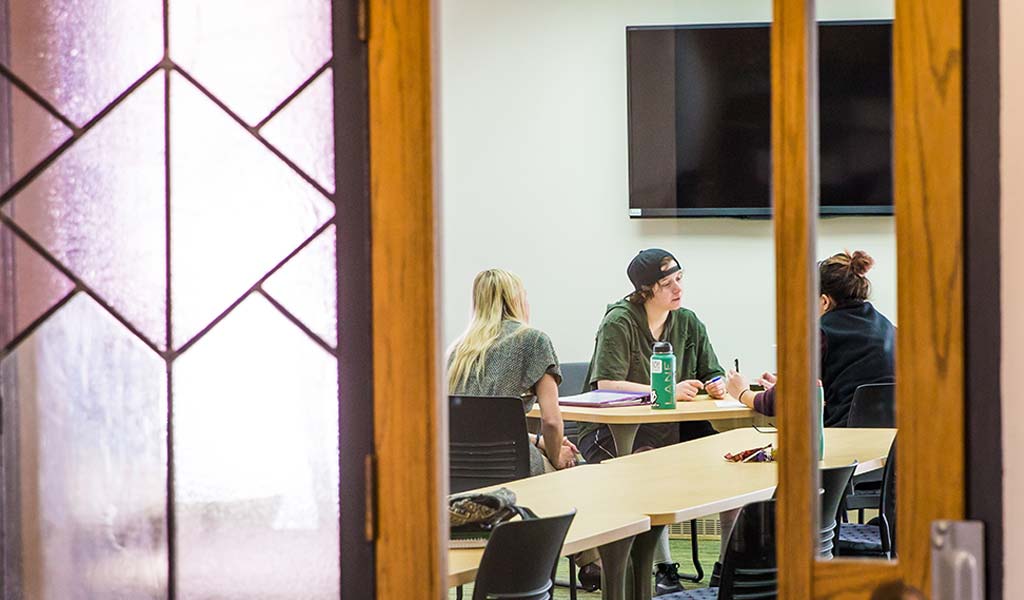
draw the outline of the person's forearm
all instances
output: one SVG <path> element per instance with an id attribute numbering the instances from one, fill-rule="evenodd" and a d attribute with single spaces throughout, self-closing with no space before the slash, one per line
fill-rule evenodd
<path id="1" fill-rule="evenodd" d="M 650 385 L 626 381 L 608 380 L 598 380 L 597 385 L 598 389 L 605 390 L 613 390 L 631 392 L 650 392 Z"/>
<path id="2" fill-rule="evenodd" d="M 561 450 L 563 435 L 563 421 L 560 419 L 556 421 L 546 421 L 542 420 L 541 427 L 541 434 L 543 438 L 544 451 L 553 466 L 558 467 L 559 454 Z"/>

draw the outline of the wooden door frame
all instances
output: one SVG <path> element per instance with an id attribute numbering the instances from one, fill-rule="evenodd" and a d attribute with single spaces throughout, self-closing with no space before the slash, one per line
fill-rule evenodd
<path id="1" fill-rule="evenodd" d="M 964 364 L 962 64 L 961 0 L 896 0 L 893 30 L 894 201 L 897 241 L 898 322 L 896 363 L 899 436 L 897 442 L 900 463 L 914 468 L 897 470 L 897 502 L 900 560 L 891 562 L 845 559 L 817 562 L 812 533 L 817 497 L 816 453 L 810 446 L 819 410 L 810 376 L 818 360 L 806 332 L 817 325 L 805 286 L 817 276 L 805 237 L 816 217 L 816 134 L 809 123 L 815 123 L 813 77 L 806 73 L 815 67 L 807 48 L 813 47 L 814 0 L 776 0 L 774 4 L 773 51 L 773 142 L 776 219 L 780 383 L 781 387 L 779 491 L 780 529 L 779 536 L 780 598 L 868 597 L 881 584 L 900 581 L 929 592 L 929 526 L 937 518 L 964 518 Z M 921 482 L 933 492 L 921 498 Z"/>
<path id="2" fill-rule="evenodd" d="M 377 490 L 376 518 L 377 554 L 377 597 L 445 598 L 446 551 L 441 541 L 446 519 L 441 500 L 446 490 L 443 457 L 445 416 L 439 372 L 438 239 L 433 181 L 431 3 L 412 0 L 369 0 L 369 62 L 374 324 L 374 389 Z M 952 409 L 955 428 L 966 426 L 966 456 L 959 456 L 959 476 L 949 483 L 967 494 L 945 500 L 913 522 L 901 521 L 901 540 L 917 535 L 934 516 L 979 518 L 987 522 L 987 577 L 989 597 L 999 598 L 1002 591 L 1002 447 L 999 378 L 992 376 L 992 364 L 999 364 L 999 107 L 998 0 L 973 0 L 960 6 L 960 0 L 897 0 L 897 31 L 911 23 L 903 14 L 915 4 L 928 4 L 930 16 L 939 11 L 959 24 L 963 19 L 964 110 L 941 113 L 965 134 L 951 143 L 960 158 L 947 175 L 959 178 L 964 193 L 948 191 L 941 197 L 955 206 L 951 221 L 958 222 L 941 241 L 963 252 L 951 262 L 963 283 L 949 288 L 962 305 L 961 339 L 946 358 L 959 366 L 938 372 L 936 362 L 904 352 L 900 361 L 900 405 L 905 413 L 923 410 L 925 415 Z M 796 257 L 805 268 L 790 287 L 780 286 L 780 293 L 799 299 L 814 293 L 813 252 L 806 244 L 814 230 L 807 204 L 795 207 L 801 224 L 777 233 L 777 239 L 787 240 L 776 257 Z M 920 571 L 904 573 L 904 564 L 883 568 L 847 560 L 819 566 L 808 563 L 795 580 L 783 574 L 784 587 L 827 583 L 826 578 L 871 572 L 871 582 L 900 577 L 918 585 L 924 576 Z M 900 253 L 900 347 L 907 347 L 912 337 L 934 333 L 934 323 L 914 326 L 909 308 L 933 301 L 917 288 L 911 265 L 917 254 Z M 782 402 L 783 446 L 809 455 L 813 415 L 806 411 L 791 413 Z M 779 312 L 779 323 L 800 323 L 801 353 L 806 357 L 818 347 L 807 334 L 808 308 Z M 794 480 L 810 483 L 811 463 L 795 468 L 784 449 L 779 482 Z M 793 391 L 810 398 L 810 378 L 793 358 L 780 357 L 780 367 L 808 389 Z M 810 191 L 805 162 L 782 186 Z M 775 0 L 778 6 L 807 9 L 801 0 Z M 796 430 L 787 423 L 804 423 L 804 440 L 790 440 Z M 955 390 L 934 395 L 941 381 L 953 381 Z M 974 393 L 965 408 L 961 395 L 964 384 Z M 793 263 L 779 264 L 780 281 L 791 270 Z M 792 208 L 785 198 L 776 205 L 778 215 Z M 937 435 L 931 451 L 945 452 Z M 902 231 L 914 225 L 896 215 Z M 901 461 L 913 460 L 910 452 L 901 448 Z M 899 437 L 901 446 L 909 444 L 907 430 Z M 960 79 L 957 53 L 953 76 Z M 823 585 L 814 590 L 819 597 L 829 588 Z M 786 45 L 780 51 L 805 52 Z M 902 203 L 913 202 L 904 189 Z"/>
<path id="3" fill-rule="evenodd" d="M 987 592 L 993 599 L 1002 595 L 1002 447 L 999 379 L 991 374 L 999 361 L 999 105 L 998 0 L 962 3 L 958 0 L 897 0 L 894 24 L 895 201 L 898 243 L 899 331 L 897 351 L 898 395 L 901 431 L 898 442 L 901 464 L 914 464 L 914 471 L 899 471 L 899 535 L 902 560 L 888 564 L 848 560 L 815 562 L 811 523 L 800 523 L 799 513 L 817 509 L 808 501 L 817 485 L 811 441 L 817 412 L 806 370 L 818 361 L 806 338 L 813 308 L 805 304 L 807 280 L 814 278 L 814 264 L 806 249 L 817 207 L 813 148 L 817 141 L 807 99 L 814 96 L 813 77 L 805 76 L 815 65 L 806 51 L 813 43 L 813 1 L 776 0 L 773 39 L 773 88 L 777 88 L 773 124 L 773 151 L 778 158 L 775 174 L 777 267 L 781 381 L 797 382 L 779 392 L 788 398 L 781 403 L 780 530 L 779 535 L 780 597 L 866 597 L 881 583 L 898 580 L 930 592 L 928 527 L 936 518 L 977 518 L 987 524 Z M 923 499 L 912 482 L 940 482 L 946 492 Z"/>
<path id="4" fill-rule="evenodd" d="M 376 501 L 367 531 L 376 527 L 376 598 L 439 598 L 447 597 L 447 515 L 441 502 L 447 491 L 445 456 L 447 431 L 439 368 L 438 235 L 433 175 L 432 88 L 432 2 L 421 0 L 368 0 L 368 32 L 373 319 L 374 416 L 376 459 Z"/>

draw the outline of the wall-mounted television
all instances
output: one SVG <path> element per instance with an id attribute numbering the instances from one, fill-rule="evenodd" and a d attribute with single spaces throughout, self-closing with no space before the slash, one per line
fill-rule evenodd
<path id="1" fill-rule="evenodd" d="M 771 215 L 770 88 L 770 32 L 768 23 L 737 24 L 627 27 L 627 55 L 629 162 L 629 213 L 631 217 L 728 216 L 763 217 Z M 819 149 L 820 214 L 827 215 L 869 215 L 892 214 L 892 37 L 891 21 L 819 22 Z"/>

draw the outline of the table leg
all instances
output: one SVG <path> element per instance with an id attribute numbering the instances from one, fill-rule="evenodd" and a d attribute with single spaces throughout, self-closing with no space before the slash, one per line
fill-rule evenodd
<path id="1" fill-rule="evenodd" d="M 636 536 L 631 552 L 633 568 L 633 600 L 650 600 L 652 596 L 652 587 L 653 559 L 654 551 L 660 537 L 665 529 L 665 525 L 652 526 L 650 530 Z"/>
<path id="2" fill-rule="evenodd" d="M 603 600 L 626 600 L 626 573 L 629 562 L 630 550 L 634 539 L 631 537 L 601 546 L 597 549 L 602 559 L 601 580 L 601 596 Z"/>
<path id="3" fill-rule="evenodd" d="M 611 433 L 616 447 L 616 455 L 619 456 L 631 455 L 635 438 L 640 424 L 610 424 L 609 427 Z"/>

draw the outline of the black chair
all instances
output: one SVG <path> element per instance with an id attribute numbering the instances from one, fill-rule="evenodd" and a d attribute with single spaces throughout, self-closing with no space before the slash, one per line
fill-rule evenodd
<path id="1" fill-rule="evenodd" d="M 659 596 L 659 600 L 678 600 L 724 598 L 739 600 L 772 599 L 777 597 L 777 572 L 775 526 L 775 499 L 745 505 L 737 518 L 728 542 L 722 566 L 720 587 L 691 590 Z"/>
<path id="2" fill-rule="evenodd" d="M 895 383 L 876 383 L 858 386 L 854 393 L 846 427 L 877 428 L 895 428 Z"/>
<path id="3" fill-rule="evenodd" d="M 551 517 L 507 522 L 496 527 L 491 534 L 480 562 L 473 591 L 473 600 L 547 600 L 552 598 L 553 576 L 567 532 L 575 516 L 575 510 L 567 514 Z"/>
<path id="4" fill-rule="evenodd" d="M 895 428 L 895 383 L 878 383 L 861 385 L 855 391 L 852 401 L 847 426 L 866 428 Z M 858 510 L 858 523 L 864 523 L 864 509 L 878 510 L 880 501 L 881 475 L 879 470 L 854 477 L 845 501 L 846 510 Z"/>
<path id="5" fill-rule="evenodd" d="M 877 557 L 892 558 L 896 556 L 896 525 L 897 521 L 895 480 L 896 474 L 896 442 L 894 438 L 883 472 L 879 516 L 876 524 L 841 524 L 839 530 L 839 555 L 846 556 Z"/>
<path id="6" fill-rule="evenodd" d="M 498 397 L 449 396 L 449 461 L 450 492 L 455 493 L 490 486 L 528 477 L 530 473 L 529 443 L 523 402 L 520 398 Z"/>
<path id="7" fill-rule="evenodd" d="M 571 363 L 562 363 L 560 366 L 562 377 L 562 381 L 558 387 L 559 397 L 581 394 L 587 382 L 585 381 L 587 372 L 589 368 L 589 363 L 585 362 L 575 362 Z M 578 443 L 578 423 L 571 421 L 564 421 L 564 436 L 574 443 Z"/>
<path id="8" fill-rule="evenodd" d="M 819 556 L 823 558 L 830 558 L 835 555 L 836 537 L 838 533 L 837 518 L 840 511 L 841 502 L 856 468 L 856 464 L 820 469 L 820 485 L 823 492 L 821 498 L 821 515 L 819 537 Z"/>

